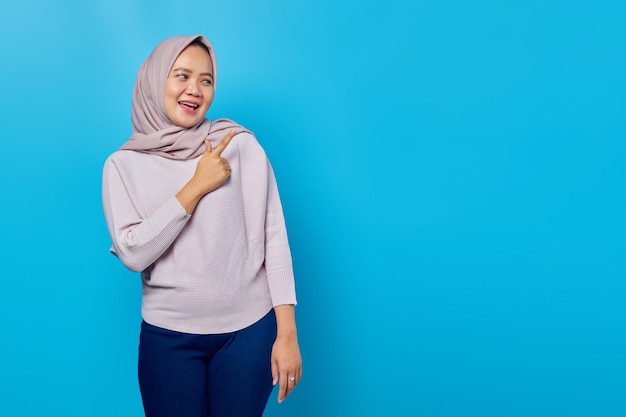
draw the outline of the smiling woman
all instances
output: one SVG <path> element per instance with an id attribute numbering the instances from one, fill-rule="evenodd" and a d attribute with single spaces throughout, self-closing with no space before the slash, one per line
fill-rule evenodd
<path id="1" fill-rule="evenodd" d="M 282 401 L 299 383 L 302 371 L 294 314 L 296 301 L 292 262 L 283 214 L 274 174 L 264 151 L 251 132 L 229 119 L 210 121 L 204 118 L 213 100 L 217 66 L 211 44 L 202 36 L 169 38 L 158 45 L 140 69 L 133 97 L 133 134 L 129 141 L 107 159 L 103 174 L 103 207 L 112 244 L 111 250 L 127 268 L 141 273 L 143 294 L 139 358 L 139 382 L 146 417 L 261 416 L 273 386 L 279 383 L 278 400 Z"/>
<path id="2" fill-rule="evenodd" d="M 209 54 L 206 48 L 200 46 L 198 41 L 183 50 L 176 60 L 165 84 L 164 105 L 167 114 L 174 124 L 188 128 L 195 126 L 203 120 L 213 100 L 214 93 L 213 78 L 213 65 Z"/>

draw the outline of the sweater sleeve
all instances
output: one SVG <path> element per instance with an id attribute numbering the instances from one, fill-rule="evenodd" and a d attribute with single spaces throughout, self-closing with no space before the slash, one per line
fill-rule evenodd
<path id="1" fill-rule="evenodd" d="M 135 207 L 122 178 L 115 164 L 109 159 L 105 164 L 103 171 L 103 207 L 106 223 L 113 243 L 110 251 L 119 258 L 128 269 L 138 272 L 142 272 L 155 262 L 171 245 L 183 229 L 190 217 L 174 195 L 167 200 L 151 214 L 144 218 L 139 214 Z"/>
<path id="2" fill-rule="evenodd" d="M 285 222 L 277 185 L 273 170 L 268 161 L 268 192 L 266 218 L 265 233 L 265 266 L 272 302 L 274 306 L 285 304 L 296 304 L 295 282 L 294 278 L 291 254 L 287 234 Z"/>

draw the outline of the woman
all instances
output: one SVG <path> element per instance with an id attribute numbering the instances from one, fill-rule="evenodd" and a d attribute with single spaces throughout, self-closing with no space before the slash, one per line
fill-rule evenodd
<path id="1" fill-rule="evenodd" d="M 302 371 L 294 314 L 296 299 L 291 258 L 280 200 L 273 172 L 264 152 L 251 132 L 227 119 L 212 121 L 204 119 L 213 99 L 216 76 L 216 61 L 212 46 L 204 36 L 171 37 L 158 45 L 140 68 L 133 95 L 132 117 L 133 133 L 128 142 L 106 160 L 103 172 L 103 206 L 109 232 L 113 242 L 111 250 L 130 270 L 141 272 L 143 293 L 139 359 L 139 382 L 146 417 L 261 416 L 273 386 L 278 383 L 278 401 L 282 402 L 300 381 Z"/>

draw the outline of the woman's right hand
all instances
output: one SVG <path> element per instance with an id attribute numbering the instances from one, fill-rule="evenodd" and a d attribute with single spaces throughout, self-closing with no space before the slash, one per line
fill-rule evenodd
<path id="1" fill-rule="evenodd" d="M 219 144 L 213 149 L 209 141 L 205 140 L 206 148 L 197 165 L 195 173 L 191 180 L 192 182 L 196 182 L 198 189 L 202 196 L 218 188 L 230 177 L 231 170 L 228 162 L 225 158 L 221 157 L 222 152 L 224 151 L 236 133 L 234 129 L 229 132 Z"/>
<path id="2" fill-rule="evenodd" d="M 226 149 L 236 132 L 233 128 L 215 148 L 212 148 L 209 141 L 205 139 L 206 149 L 198 162 L 194 175 L 191 179 L 176 196 L 177 198 L 188 214 L 192 213 L 201 198 L 208 193 L 220 187 L 230 176 L 231 171 L 230 166 L 227 160 L 221 156 L 222 152 Z"/>

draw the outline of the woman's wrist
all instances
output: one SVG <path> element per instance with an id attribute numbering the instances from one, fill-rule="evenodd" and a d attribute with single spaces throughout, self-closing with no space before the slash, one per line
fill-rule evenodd
<path id="1" fill-rule="evenodd" d="M 295 309 L 294 305 L 282 305 L 274 307 L 276 317 L 277 327 L 277 338 L 293 339 L 297 341 L 297 329 L 295 319 Z"/>
<path id="2" fill-rule="evenodd" d="M 191 215 L 200 200 L 204 195 L 195 184 L 192 178 L 176 195 L 176 197 L 189 216 Z"/>

